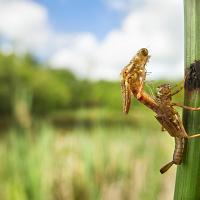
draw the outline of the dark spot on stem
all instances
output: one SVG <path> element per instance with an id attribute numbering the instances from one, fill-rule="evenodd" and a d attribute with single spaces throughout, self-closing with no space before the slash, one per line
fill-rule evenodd
<path id="1" fill-rule="evenodd" d="M 184 85 L 186 90 L 190 91 L 193 90 L 200 89 L 200 60 L 198 61 L 196 61 L 190 65 L 190 66 L 186 72 L 185 85 Z"/>

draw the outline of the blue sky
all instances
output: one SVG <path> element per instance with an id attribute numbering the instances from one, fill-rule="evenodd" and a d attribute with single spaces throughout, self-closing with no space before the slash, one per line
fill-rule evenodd
<path id="1" fill-rule="evenodd" d="M 178 1 L 170 0 L 166 1 L 154 0 L 94 0 L 28 0 L 0 0 L 0 50 L 7 54 L 11 53 L 22 54 L 29 52 L 39 58 L 50 67 L 57 68 L 66 68 L 72 71 L 78 76 L 93 79 L 101 79 L 118 80 L 120 71 L 140 48 L 144 47 L 148 48 L 151 56 L 150 62 L 148 63 L 147 70 L 151 72 L 151 79 L 155 79 L 166 78 L 170 79 L 181 78 L 183 74 L 183 8 L 182 1 Z"/>
<path id="2" fill-rule="evenodd" d="M 94 0 L 96 1 L 88 0 L 37 0 L 37 2 L 45 6 L 48 10 L 50 18 L 52 25 L 56 30 L 64 32 L 64 31 L 69 32 L 91 32 L 95 34 L 99 39 L 103 38 L 109 31 L 120 26 L 122 20 L 126 13 L 118 10 L 113 9 L 106 4 L 104 0 Z"/>

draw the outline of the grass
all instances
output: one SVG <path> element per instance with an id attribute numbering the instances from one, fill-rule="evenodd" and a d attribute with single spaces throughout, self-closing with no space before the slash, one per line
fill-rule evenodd
<path id="1" fill-rule="evenodd" d="M 174 145 L 173 140 L 168 135 L 161 132 L 156 120 L 150 120 L 148 111 L 139 115 L 136 108 L 134 115 L 137 115 L 137 119 L 144 122 L 135 127 L 117 126 L 110 127 L 101 125 L 97 125 L 90 129 L 79 127 L 70 130 L 58 130 L 46 125 L 42 127 L 30 137 L 29 134 L 25 135 L 18 133 L 14 130 L 9 132 L 1 141 L 0 150 L 0 157 L 2 162 L 0 166 L 0 174 L 1 178 L 0 185 L 0 199 L 7 200 L 80 200 L 106 200 L 111 199 L 128 200 L 137 199 L 141 200 L 172 199 L 173 193 L 174 178 L 175 168 L 170 169 L 170 171 L 164 175 L 160 175 L 159 170 L 161 166 L 171 159 Z"/>

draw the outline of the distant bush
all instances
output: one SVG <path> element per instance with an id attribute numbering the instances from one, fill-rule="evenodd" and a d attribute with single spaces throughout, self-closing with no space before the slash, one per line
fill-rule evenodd
<path id="1" fill-rule="evenodd" d="M 30 55 L 21 56 L 0 54 L 0 116 L 13 115 L 14 108 L 17 104 L 17 102 L 22 100 L 27 103 L 30 112 L 36 115 L 41 115 L 63 110 L 69 110 L 83 108 L 103 108 L 105 109 L 121 111 L 122 105 L 122 101 L 119 81 L 112 82 L 110 81 L 95 81 L 83 80 L 76 78 L 68 69 L 52 69 L 40 63 Z M 155 93 L 155 86 L 159 82 L 151 84 L 151 91 L 149 91 L 149 87 L 144 88 L 151 93 Z M 180 94 L 175 99 L 180 102 Z M 139 104 L 133 100 L 133 104 Z"/>

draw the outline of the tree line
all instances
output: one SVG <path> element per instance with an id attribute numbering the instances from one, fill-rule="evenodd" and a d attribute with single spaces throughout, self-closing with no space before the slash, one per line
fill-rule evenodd
<path id="1" fill-rule="evenodd" d="M 72 110 L 82 108 L 101 108 L 121 111 L 121 106 L 122 102 L 121 97 L 120 85 L 119 81 L 112 82 L 110 81 L 91 81 L 84 79 L 77 78 L 73 73 L 66 69 L 60 69 L 50 68 L 44 64 L 40 63 L 29 54 L 22 56 L 17 56 L 13 54 L 9 55 L 0 54 L 0 114 L 1 116 L 13 114 L 14 108 L 20 102 L 24 102 L 29 109 L 31 114 L 36 115 L 42 115 L 58 111 Z M 155 93 L 155 84 L 151 88 Z"/>
<path id="2" fill-rule="evenodd" d="M 30 55 L 21 56 L 0 54 L 0 115 L 8 115 L 12 114 L 14 105 L 18 101 L 22 101 L 26 102 L 30 109 L 31 113 L 39 115 L 60 110 L 78 109 L 82 107 L 105 107 L 111 109 L 119 109 L 119 102 L 121 102 L 120 87 L 118 82 L 100 81 L 93 82 L 85 79 L 78 79 L 73 73 L 66 69 L 53 69 L 40 63 Z"/>

